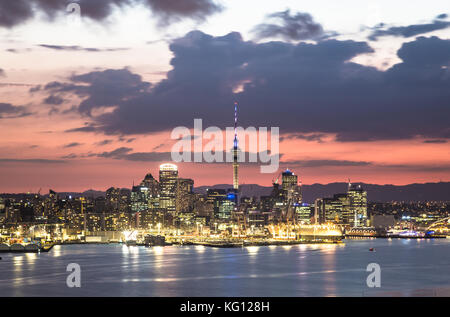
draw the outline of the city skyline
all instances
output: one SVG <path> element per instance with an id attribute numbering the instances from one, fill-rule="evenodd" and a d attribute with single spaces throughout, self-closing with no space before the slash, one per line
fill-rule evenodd
<path id="1" fill-rule="evenodd" d="M 280 166 L 276 173 L 261 175 L 258 164 L 239 164 L 239 183 L 269 186 L 279 173 L 287 168 L 295 169 L 304 184 L 344 182 L 349 178 L 364 183 L 402 185 L 450 180 L 448 118 L 448 92 L 450 61 L 449 4 L 444 1 L 433 2 L 433 7 L 416 1 L 380 2 L 373 5 L 364 5 L 352 0 L 345 2 L 334 8 L 354 13 L 352 19 L 344 19 L 325 6 L 311 3 L 298 4 L 294 1 L 266 2 L 262 5 L 203 0 L 187 9 L 176 5 L 158 6 L 158 1 L 135 1 L 133 6 L 119 0 L 120 8 L 110 5 L 98 15 L 97 7 L 80 0 L 82 19 L 77 23 L 66 16 L 65 5 L 41 6 L 41 0 L 32 0 L 36 7 L 27 15 L 19 15 L 5 2 L 0 3 L 0 9 L 9 13 L 10 19 L 0 17 L 1 50 L 0 55 L 0 173 L 5 181 L 0 182 L 0 192 L 36 192 L 40 189 L 63 191 L 105 190 L 111 186 L 129 188 L 131 183 L 139 180 L 143 171 L 156 171 L 161 163 L 170 163 L 170 150 L 175 141 L 170 138 L 170 131 L 178 126 L 192 127 L 193 119 L 200 118 L 209 126 L 227 127 L 233 125 L 233 102 L 239 102 L 239 126 L 275 126 L 280 128 Z M 180 173 L 195 180 L 196 186 L 232 183 L 229 164 L 176 163 Z"/>
<path id="2" fill-rule="evenodd" d="M 303 304 L 299 297 L 450 297 L 450 5 L 450 0 L 374 0 L 312 0 L 0 0 L 0 295 L 11 300 L 15 297 L 37 298 L 33 311 L 51 309 L 61 314 L 74 303 L 55 308 L 53 304 L 45 305 L 45 297 L 75 297 L 109 298 L 128 297 L 124 306 L 100 300 L 99 309 L 141 307 L 171 312 L 194 312 L 218 315 L 229 312 L 269 312 L 276 315 L 320 307 L 315 303 Z M 344 309 L 369 307 L 367 299 L 357 305 L 346 303 Z M 402 310 L 411 305 L 399 303 Z"/>

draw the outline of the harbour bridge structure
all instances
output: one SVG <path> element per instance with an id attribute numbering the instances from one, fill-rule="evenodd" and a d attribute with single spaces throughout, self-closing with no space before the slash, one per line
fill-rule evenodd
<path id="1" fill-rule="evenodd" d="M 440 219 L 434 222 L 429 226 L 428 226 L 427 230 L 442 233 L 449 233 L 450 231 L 450 217 L 445 217 L 447 218 Z"/>

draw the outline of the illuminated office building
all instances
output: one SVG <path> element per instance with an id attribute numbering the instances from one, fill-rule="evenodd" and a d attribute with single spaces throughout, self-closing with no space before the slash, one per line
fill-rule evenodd
<path id="1" fill-rule="evenodd" d="M 180 213 L 192 212 L 193 210 L 194 198 L 194 194 L 193 190 L 194 186 L 194 182 L 192 179 L 178 178 L 177 182 L 176 197 L 176 210 L 177 214 Z"/>
<path id="2" fill-rule="evenodd" d="M 158 196 L 159 192 L 159 184 L 157 180 L 153 177 L 151 173 L 148 173 L 144 178 L 142 182 L 141 181 L 141 186 L 147 187 L 149 191 L 149 194 L 154 197 Z"/>
<path id="3" fill-rule="evenodd" d="M 349 203 L 349 212 L 348 216 L 349 220 L 355 227 L 360 226 L 365 226 L 368 218 L 367 211 L 367 192 L 359 185 L 353 185 L 349 183 L 348 193 Z M 351 220 L 349 219 L 354 218 Z"/>
<path id="4" fill-rule="evenodd" d="M 301 195 L 301 188 L 298 184 L 298 176 L 288 169 L 286 169 L 282 174 L 282 189 L 284 192 L 286 202 L 289 202 L 294 205 L 301 203 L 302 198 Z"/>
<path id="5" fill-rule="evenodd" d="M 296 209 L 296 221 L 299 223 L 304 223 L 309 224 L 311 223 L 312 211 L 312 206 L 306 203 L 301 203 Z"/>
<path id="6" fill-rule="evenodd" d="M 349 225 L 352 227 L 365 226 L 367 221 L 367 192 L 363 190 L 359 184 L 358 186 L 349 184 L 347 193 L 336 194 L 331 198 L 320 198 L 315 200 L 315 217 L 317 222 L 322 223 L 331 222 L 340 224 Z"/>
<path id="7" fill-rule="evenodd" d="M 112 187 L 106 190 L 106 206 L 107 212 L 114 212 L 118 210 L 119 208 L 120 190 L 121 189 Z"/>
<path id="8" fill-rule="evenodd" d="M 131 211 L 134 213 L 146 210 L 148 209 L 149 200 L 150 196 L 148 187 L 143 186 L 134 186 L 132 187 L 131 196 Z"/>
<path id="9" fill-rule="evenodd" d="M 178 177 L 178 169 L 176 165 L 172 164 L 160 164 L 159 178 L 160 198 L 160 208 L 164 209 L 168 212 L 174 213 L 176 210 L 176 196 Z"/>
<path id="10" fill-rule="evenodd" d="M 235 206 L 236 196 L 235 192 L 233 190 L 217 189 L 207 189 L 207 201 L 213 204 L 214 216 L 215 219 L 219 219 L 226 220 L 230 219 Z"/>

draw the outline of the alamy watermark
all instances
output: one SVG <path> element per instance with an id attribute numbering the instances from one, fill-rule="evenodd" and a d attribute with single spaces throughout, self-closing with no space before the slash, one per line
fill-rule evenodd
<path id="1" fill-rule="evenodd" d="M 72 272 L 67 276 L 66 281 L 66 286 L 70 288 L 77 287 L 77 288 L 81 287 L 81 268 L 79 264 L 75 263 L 69 263 L 67 266 L 66 271 L 68 272 Z"/>
<path id="2" fill-rule="evenodd" d="M 237 161 L 240 163 L 246 162 L 251 163 L 261 163 L 260 168 L 261 173 L 273 173 L 278 170 L 280 157 L 279 152 L 279 127 L 271 127 L 270 130 L 266 127 L 249 127 L 245 129 L 241 127 L 227 127 L 225 131 L 215 126 L 208 127 L 204 130 L 202 119 L 194 119 L 194 128 L 192 134 L 189 128 L 182 126 L 174 128 L 171 134 L 171 138 L 178 141 L 172 146 L 171 153 L 171 157 L 174 162 L 181 162 L 232 163 L 234 159 L 235 133 L 238 137 L 238 142 Z"/>
<path id="3" fill-rule="evenodd" d="M 75 2 L 71 2 L 66 6 L 66 10 L 67 18 L 68 22 L 72 24 L 79 24 L 81 19 L 81 7 L 79 3 Z"/>
<path id="4" fill-rule="evenodd" d="M 375 263 L 369 263 L 366 269 L 367 272 L 372 272 L 367 276 L 366 281 L 366 283 L 369 288 L 377 288 L 381 287 L 381 268 L 379 264 Z"/>

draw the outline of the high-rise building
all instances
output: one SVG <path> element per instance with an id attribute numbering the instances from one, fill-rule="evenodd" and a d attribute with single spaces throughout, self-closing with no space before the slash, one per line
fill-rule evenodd
<path id="1" fill-rule="evenodd" d="M 178 169 L 176 165 L 172 164 L 161 164 L 160 167 L 159 176 L 160 198 L 160 208 L 164 209 L 168 212 L 174 213 L 176 210 L 176 195 L 178 175 Z"/>
<path id="2" fill-rule="evenodd" d="M 363 190 L 361 186 L 351 185 L 349 182 L 348 193 L 336 194 L 331 198 L 318 198 L 315 202 L 315 219 L 320 223 L 330 222 L 348 225 L 353 227 L 364 226 L 367 220 L 367 192 Z"/>
<path id="3" fill-rule="evenodd" d="M 349 199 L 347 194 L 336 194 L 331 198 L 322 198 L 316 199 L 315 204 L 315 216 L 316 220 L 320 223 L 330 223 L 348 224 Z"/>
<path id="4" fill-rule="evenodd" d="M 219 219 L 226 220 L 230 219 L 235 206 L 236 197 L 235 196 L 234 190 L 230 191 L 231 190 L 219 189 L 207 189 L 207 201 L 213 204 L 214 216 L 215 219 Z"/>
<path id="5" fill-rule="evenodd" d="M 112 188 L 107 189 L 106 194 L 106 206 L 107 212 L 116 212 L 119 208 L 120 189 L 118 188 L 110 187 Z"/>
<path id="6" fill-rule="evenodd" d="M 134 213 L 146 210 L 148 209 L 149 201 L 150 196 L 148 187 L 143 186 L 134 186 L 132 187 L 131 196 L 131 211 Z"/>
<path id="7" fill-rule="evenodd" d="M 298 176 L 288 169 L 286 169 L 282 174 L 282 189 L 284 192 L 286 201 L 290 203 L 291 204 L 296 205 L 300 204 L 302 199 L 301 194 L 301 188 L 298 184 Z"/>
<path id="8" fill-rule="evenodd" d="M 151 173 L 148 173 L 144 178 L 142 182 L 141 181 L 141 186 L 144 186 L 148 188 L 149 189 L 149 193 L 150 195 L 155 197 L 158 196 L 159 192 L 159 184 L 157 180 L 153 177 Z"/>
<path id="9" fill-rule="evenodd" d="M 176 199 L 176 211 L 178 213 L 193 212 L 194 194 L 193 190 L 194 186 L 194 182 L 192 179 L 178 178 L 177 182 Z"/>
<path id="10" fill-rule="evenodd" d="M 296 221 L 300 223 L 304 223 L 308 224 L 311 223 L 312 208 L 311 205 L 310 205 L 306 203 L 301 203 L 296 209 Z"/>
<path id="11" fill-rule="evenodd" d="M 353 215 L 353 220 L 352 222 L 354 227 L 365 226 L 367 221 L 368 216 L 367 211 L 367 192 L 359 185 L 353 185 L 349 183 L 348 191 L 349 205 L 349 213 L 348 217 L 351 218 Z"/>
<path id="12" fill-rule="evenodd" d="M 130 204 L 131 192 L 129 189 L 122 188 L 119 192 L 119 202 L 118 211 L 122 213 L 129 212 L 130 208 Z"/>

